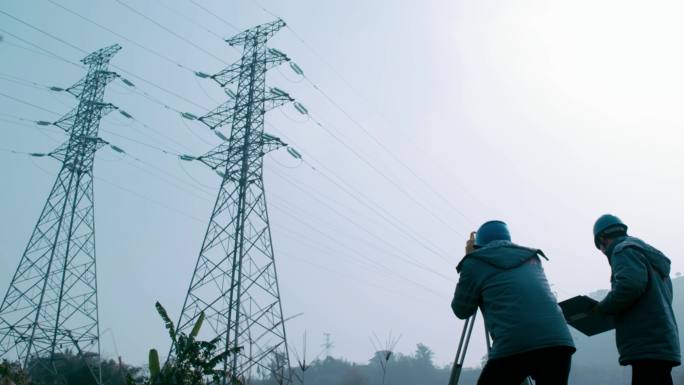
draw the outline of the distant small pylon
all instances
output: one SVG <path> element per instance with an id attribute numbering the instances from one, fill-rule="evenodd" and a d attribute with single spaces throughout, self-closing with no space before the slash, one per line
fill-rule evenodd
<path id="1" fill-rule="evenodd" d="M 332 348 L 336 345 L 332 342 L 331 335 L 330 333 L 324 333 L 325 339 L 325 343 L 321 346 L 324 348 L 325 354 L 325 358 L 330 357 Z"/>

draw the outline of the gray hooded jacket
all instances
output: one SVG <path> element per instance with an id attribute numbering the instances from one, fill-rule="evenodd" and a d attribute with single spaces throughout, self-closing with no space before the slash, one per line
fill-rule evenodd
<path id="1" fill-rule="evenodd" d="M 480 308 L 484 316 L 486 325 L 493 338 L 493 343 L 489 358 L 499 358 L 547 347 L 560 346 L 574 347 L 573 341 L 562 313 L 551 291 L 543 270 L 539 256 L 545 257 L 541 250 L 525 248 L 506 241 L 495 241 L 465 256 L 457 267 L 460 275 L 451 306 L 456 316 L 462 319 L 468 318 Z"/>
<path id="2" fill-rule="evenodd" d="M 611 290 L 599 304 L 600 311 L 614 316 L 616 329 L 616 344 L 620 356 L 619 360 L 622 365 L 627 365 L 632 361 L 645 359 L 670 361 L 674 364 L 680 364 L 680 351 L 678 330 L 672 307 L 673 292 L 670 277 L 670 260 L 661 252 L 637 238 L 623 237 L 613 242 L 606 252 L 612 270 L 611 279 Z"/>

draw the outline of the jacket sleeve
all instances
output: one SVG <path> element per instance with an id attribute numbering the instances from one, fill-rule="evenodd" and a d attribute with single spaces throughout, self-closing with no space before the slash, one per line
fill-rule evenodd
<path id="1" fill-rule="evenodd" d="M 471 263 L 465 263 L 461 271 L 454 295 L 451 305 L 453 311 L 456 316 L 461 319 L 466 319 L 476 312 L 481 296 L 481 283 L 478 278 L 473 272 L 473 267 Z"/>
<path id="2" fill-rule="evenodd" d="M 611 260 L 612 276 L 611 290 L 603 300 L 598 305 L 600 312 L 607 314 L 616 314 L 620 313 L 637 301 L 640 296 L 644 293 L 647 287 L 649 277 L 648 267 L 642 255 L 636 250 L 632 248 L 626 248 L 612 256 Z"/>

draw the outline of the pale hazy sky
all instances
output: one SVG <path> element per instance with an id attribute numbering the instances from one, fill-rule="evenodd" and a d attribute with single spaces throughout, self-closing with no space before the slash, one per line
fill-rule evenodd
<path id="1" fill-rule="evenodd" d="M 592 246 L 591 227 L 595 218 L 605 212 L 615 213 L 629 224 L 633 234 L 653 243 L 672 258 L 674 273 L 683 269 L 681 235 L 684 154 L 679 150 L 684 124 L 684 55 L 682 48 L 684 5 L 676 1 L 396 1 L 264 1 L 263 5 L 291 25 L 272 38 L 270 46 L 287 53 L 343 111 L 285 66 L 269 72 L 269 83 L 288 91 L 345 144 L 289 107 L 267 113 L 267 131 L 285 138 L 316 170 L 291 158 L 284 150 L 265 158 L 265 181 L 285 317 L 305 313 L 287 323 L 289 342 L 300 350 L 302 333 L 307 331 L 310 352 L 320 352 L 324 333 L 330 333 L 335 344 L 331 354 L 363 363 L 373 355 L 369 336 L 402 335 L 396 350 L 409 354 L 420 341 L 434 349 L 439 365 L 452 361 L 461 327 L 449 308 L 466 234 L 488 218 L 508 221 L 515 242 L 544 249 L 551 260 L 544 267 L 559 299 L 608 287 L 609 270 L 605 258 Z M 220 142 L 209 130 L 139 95 L 138 89 L 178 110 L 201 114 L 226 99 L 220 87 L 70 14 L 47 1 L 6 0 L 0 9 L 89 52 L 114 43 L 124 46 L 111 63 L 191 99 L 203 109 L 123 74 L 139 86 L 135 91 L 117 82 L 107 87 L 106 98 L 148 126 L 133 123 L 114 112 L 102 120 L 101 137 L 128 151 L 127 157 L 102 148 L 95 163 L 97 248 L 102 350 L 107 357 L 121 354 L 126 362 L 142 364 L 150 347 L 166 350 L 169 341 L 152 304 L 158 299 L 177 320 L 218 187 L 219 177 L 199 164 L 184 163 L 151 147 L 201 155 Z M 62 132 L 16 119 L 54 120 L 59 116 L 0 97 L 0 245 L 0 290 L 5 291 L 59 168 L 55 160 L 29 158 L 4 151 L 48 152 L 66 138 Z M 230 37 L 237 32 L 188 1 L 127 2 L 201 48 L 194 47 L 111 0 L 72 0 L 59 3 L 192 69 L 214 74 L 240 55 L 213 34 Z M 77 103 L 71 96 L 46 92 L 27 83 L 67 86 L 83 77 L 84 69 L 17 47 L 28 45 L 0 30 L 0 88 L 2 92 L 62 114 Z M 196 0 L 241 30 L 274 19 L 254 2 L 248 0 Z M 0 13 L 0 28 L 73 61 L 85 55 Z M 477 364 L 485 349 L 482 335 L 477 333 L 467 363 Z M 353 197 L 338 186 L 353 189 Z"/>

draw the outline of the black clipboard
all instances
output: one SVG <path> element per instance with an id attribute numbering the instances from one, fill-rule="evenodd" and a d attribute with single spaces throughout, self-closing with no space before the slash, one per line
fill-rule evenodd
<path id="1" fill-rule="evenodd" d="M 587 296 L 580 295 L 558 303 L 568 324 L 587 336 L 591 336 L 605 332 L 614 329 L 614 325 L 612 317 L 592 312 L 593 307 L 599 302 Z"/>

